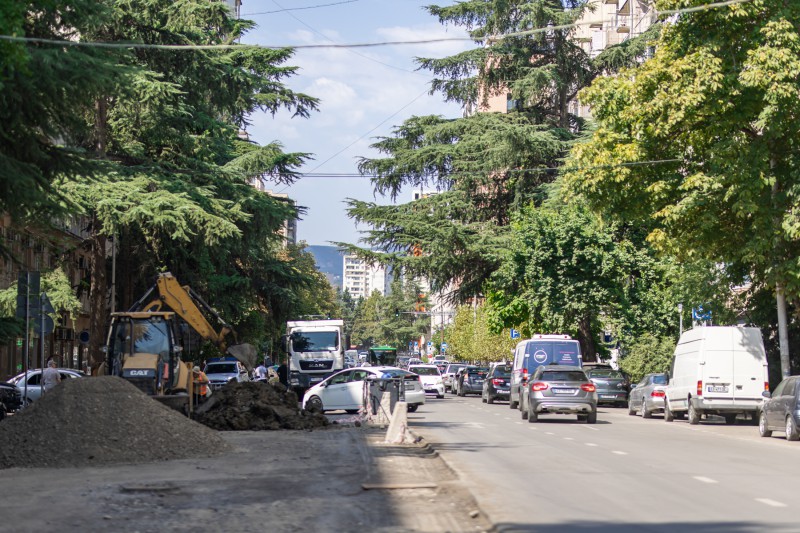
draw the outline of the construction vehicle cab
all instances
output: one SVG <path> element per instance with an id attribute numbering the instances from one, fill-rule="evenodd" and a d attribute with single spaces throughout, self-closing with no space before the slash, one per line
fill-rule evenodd
<path id="1" fill-rule="evenodd" d="M 180 360 L 181 347 L 176 343 L 175 330 L 175 314 L 170 312 L 130 312 L 126 313 L 113 313 L 106 351 L 106 363 L 109 374 L 122 377 L 130 382 L 149 395 L 162 395 L 188 392 L 191 375 L 187 365 Z"/>

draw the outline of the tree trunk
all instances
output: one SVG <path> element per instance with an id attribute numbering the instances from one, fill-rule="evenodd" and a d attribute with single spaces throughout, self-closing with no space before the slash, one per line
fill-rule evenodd
<path id="1" fill-rule="evenodd" d="M 791 366 L 789 350 L 787 317 L 786 306 L 786 299 L 782 283 L 776 283 L 776 299 L 778 319 L 779 344 L 780 350 L 780 357 L 782 378 L 788 378 L 791 374 Z"/>
<path id="2" fill-rule="evenodd" d="M 583 362 L 597 362 L 597 351 L 594 337 L 591 328 L 591 315 L 586 315 L 581 320 L 579 324 L 579 342 L 581 347 Z"/>
<path id="3" fill-rule="evenodd" d="M 90 303 L 90 332 L 89 353 L 90 363 L 93 368 L 104 361 L 104 355 L 100 349 L 105 343 L 105 338 L 108 316 L 108 308 L 107 303 L 108 291 L 106 244 L 108 238 L 98 233 L 99 223 L 95 215 L 92 222 L 92 236 L 89 240 L 90 246 L 90 269 L 91 277 L 89 297 Z"/>

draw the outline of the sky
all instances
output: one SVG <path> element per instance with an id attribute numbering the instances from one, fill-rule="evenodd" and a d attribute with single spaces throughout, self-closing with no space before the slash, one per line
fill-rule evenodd
<path id="1" fill-rule="evenodd" d="M 314 154 L 309 162 L 299 170 L 304 173 L 358 174 L 357 164 L 360 157 L 377 158 L 382 154 L 369 147 L 382 136 L 391 136 L 394 129 L 410 117 L 433 114 L 455 119 L 463 112 L 457 104 L 444 102 L 442 94 L 427 95 L 432 77 L 428 71 L 418 71 L 414 57 L 444 58 L 475 46 L 468 39 L 434 43 L 355 48 L 298 48 L 286 64 L 299 67 L 298 74 L 283 81 L 290 89 L 321 99 L 319 110 L 306 119 L 291 116 L 290 112 L 283 111 L 274 116 L 262 112 L 250 117 L 252 123 L 247 129 L 250 139 L 262 145 L 278 140 L 286 152 L 302 152 Z M 308 45 L 370 43 L 390 41 L 415 41 L 443 38 L 468 37 L 463 28 L 443 25 L 422 7 L 429 4 L 450 5 L 451 0 L 243 0 L 241 16 L 259 24 L 241 40 L 246 44 L 295 47 Z M 298 240 L 313 245 L 329 245 L 335 241 L 359 244 L 360 232 L 369 228 L 359 227 L 347 216 L 345 200 L 349 198 L 386 204 L 393 203 L 389 197 L 375 196 L 368 177 L 313 177 L 309 176 L 292 185 L 266 184 L 275 191 L 287 194 L 307 210 L 298 223 Z M 397 203 L 410 202 L 412 190 L 404 190 Z"/>

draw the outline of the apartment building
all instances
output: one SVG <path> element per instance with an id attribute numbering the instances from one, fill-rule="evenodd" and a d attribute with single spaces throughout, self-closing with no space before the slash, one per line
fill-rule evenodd
<path id="1" fill-rule="evenodd" d="M 386 296 L 390 287 L 391 279 L 391 274 L 389 269 L 383 265 L 371 265 L 354 255 L 345 255 L 343 258 L 343 289 L 347 290 L 353 298 L 366 298 L 376 291 L 382 295 Z"/>

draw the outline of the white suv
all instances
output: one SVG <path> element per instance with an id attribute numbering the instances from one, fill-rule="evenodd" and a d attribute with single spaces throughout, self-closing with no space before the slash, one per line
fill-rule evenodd
<path id="1" fill-rule="evenodd" d="M 409 371 L 419 375 L 425 393 L 430 394 L 435 394 L 439 399 L 444 398 L 445 392 L 444 384 L 442 376 L 437 366 L 433 364 L 423 364 L 421 365 L 410 365 L 408 368 Z"/>
<path id="2" fill-rule="evenodd" d="M 246 369 L 240 361 L 222 360 L 220 361 L 211 361 L 206 366 L 204 372 L 208 378 L 212 390 L 216 390 L 221 388 L 228 383 L 232 381 L 241 382 L 250 381 L 249 375 Z"/>

